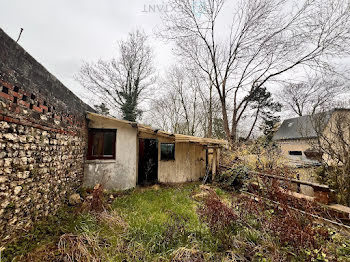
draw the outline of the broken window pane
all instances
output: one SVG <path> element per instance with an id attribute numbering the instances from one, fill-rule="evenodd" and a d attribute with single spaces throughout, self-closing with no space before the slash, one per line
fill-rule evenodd
<path id="1" fill-rule="evenodd" d="M 175 160 L 175 144 L 171 143 L 162 143 L 161 146 L 161 160 Z"/>

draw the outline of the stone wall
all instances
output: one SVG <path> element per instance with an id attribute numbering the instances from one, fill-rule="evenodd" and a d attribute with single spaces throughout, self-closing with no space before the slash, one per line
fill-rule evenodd
<path id="1" fill-rule="evenodd" d="M 82 137 L 46 131 L 42 129 L 4 121 L 0 121 L 0 197 L 1 201 L 0 208 L 0 230 L 3 241 L 10 240 L 13 235 L 30 228 L 35 221 L 45 216 L 55 214 L 62 203 L 66 202 L 68 195 L 79 187 L 81 182 L 83 172 L 84 146 L 85 141 Z"/>
<path id="2" fill-rule="evenodd" d="M 86 147 L 87 125 L 84 112 L 93 110 L 70 91 L 14 41 L 0 29 L 0 246 L 7 243 L 45 216 L 55 214 L 62 204 L 66 203 L 68 196 L 79 188 L 82 182 L 84 158 Z"/>

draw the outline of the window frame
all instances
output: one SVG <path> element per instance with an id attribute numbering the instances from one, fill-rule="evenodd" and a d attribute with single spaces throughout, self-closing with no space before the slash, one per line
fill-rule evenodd
<path id="1" fill-rule="evenodd" d="M 163 161 L 175 161 L 175 156 L 176 144 L 174 143 L 160 143 L 160 160 Z M 174 149 L 173 150 L 173 158 L 168 158 L 164 159 L 162 153 L 162 145 L 173 145 Z"/>
<path id="2" fill-rule="evenodd" d="M 303 152 L 299 150 L 292 150 L 287 152 L 289 153 L 288 154 L 291 156 L 302 156 L 303 154 Z M 300 155 L 299 153 L 300 151 Z"/>
<path id="3" fill-rule="evenodd" d="M 116 156 L 116 141 L 117 129 L 103 129 L 93 128 L 89 128 L 88 131 L 88 143 L 87 160 L 115 160 Z M 102 132 L 103 134 L 103 143 L 104 141 L 104 134 L 108 132 L 114 132 L 113 142 L 113 149 L 112 156 L 96 156 L 92 155 L 93 142 L 94 134 L 93 132 Z"/>

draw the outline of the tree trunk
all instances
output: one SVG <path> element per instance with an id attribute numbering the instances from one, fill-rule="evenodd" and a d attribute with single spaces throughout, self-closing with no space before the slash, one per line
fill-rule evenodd
<path id="1" fill-rule="evenodd" d="M 235 109 L 233 112 L 232 122 L 231 131 L 231 139 L 230 139 L 232 143 L 238 142 L 237 141 L 237 124 L 238 126 L 237 119 L 237 112 Z"/>
<path id="2" fill-rule="evenodd" d="M 260 111 L 260 108 L 258 108 L 256 114 L 255 118 L 249 133 L 246 138 L 245 140 L 248 140 L 250 137 L 253 131 L 258 119 Z"/>
<path id="3" fill-rule="evenodd" d="M 213 120 L 212 103 L 212 85 L 210 85 L 209 101 L 209 105 L 208 120 L 208 131 L 207 136 L 210 138 L 212 138 Z"/>
<path id="4" fill-rule="evenodd" d="M 226 104 L 225 98 L 221 98 L 222 111 L 223 119 L 224 128 L 227 138 L 227 139 L 231 145 L 234 141 L 233 139 L 232 141 L 229 125 L 227 113 Z"/>

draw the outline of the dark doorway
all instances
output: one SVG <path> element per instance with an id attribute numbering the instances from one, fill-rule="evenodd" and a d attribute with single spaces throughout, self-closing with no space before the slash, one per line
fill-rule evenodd
<path id="1" fill-rule="evenodd" d="M 139 153 L 138 176 L 138 185 L 150 185 L 154 184 L 158 182 L 158 144 L 157 140 L 153 139 L 139 139 Z"/>
<path id="2" fill-rule="evenodd" d="M 209 162 L 209 153 L 210 155 L 208 148 L 206 148 L 206 160 L 205 158 L 206 164 L 206 169 L 205 169 L 206 171 L 204 179 L 205 179 L 205 183 L 211 183 L 212 181 L 212 173 L 210 169 Z"/>

